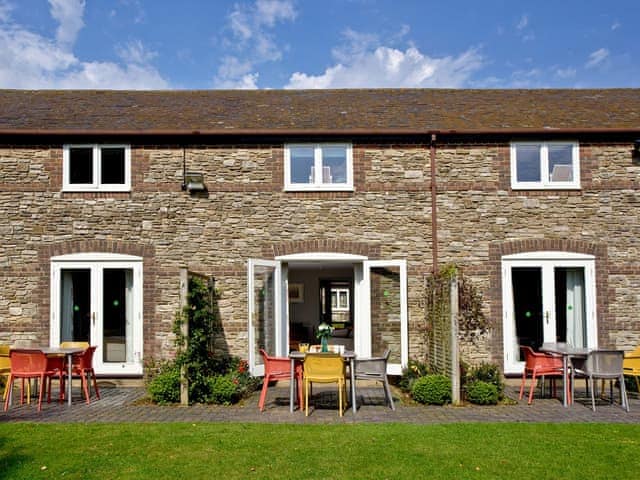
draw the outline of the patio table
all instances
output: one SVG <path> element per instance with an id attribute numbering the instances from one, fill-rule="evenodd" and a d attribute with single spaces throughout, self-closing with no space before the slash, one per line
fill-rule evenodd
<path id="1" fill-rule="evenodd" d="M 354 372 L 355 366 L 355 360 L 356 354 L 352 351 L 345 351 L 340 353 L 344 360 L 349 360 L 352 410 L 355 415 L 357 410 L 356 401 L 356 393 Z M 306 353 L 296 351 L 292 351 L 289 355 L 291 363 L 290 392 L 290 411 L 292 414 L 294 410 L 295 388 L 295 361 L 303 361 L 305 357 Z"/>
<path id="2" fill-rule="evenodd" d="M 69 407 L 72 403 L 72 369 L 73 355 L 84 351 L 84 348 L 76 347 L 70 347 L 66 348 L 58 347 L 44 347 L 38 349 L 47 355 L 66 355 L 66 360 L 68 372 L 67 399 L 67 403 Z"/>
<path id="3" fill-rule="evenodd" d="M 576 347 L 563 343 L 544 343 L 539 350 L 543 352 L 557 354 L 562 356 L 563 366 L 563 406 L 568 407 L 573 400 L 569 398 L 569 376 L 568 367 L 570 358 L 586 358 L 590 350 L 589 348 Z"/>

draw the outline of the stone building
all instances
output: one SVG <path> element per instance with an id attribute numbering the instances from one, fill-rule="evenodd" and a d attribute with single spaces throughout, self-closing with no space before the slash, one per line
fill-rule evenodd
<path id="1" fill-rule="evenodd" d="M 338 326 L 334 340 L 367 355 L 391 347 L 391 371 L 398 374 L 409 358 L 425 355 L 424 280 L 436 266 L 456 263 L 479 291 L 493 328 L 479 343 L 463 346 L 463 356 L 470 361 L 493 360 L 511 374 L 521 369 L 518 344 L 537 345 L 548 339 L 592 347 L 632 348 L 640 343 L 640 249 L 637 243 L 640 232 L 640 90 L 394 90 L 276 91 L 0 91 L 0 343 L 54 345 L 63 340 L 88 340 L 97 346 L 96 369 L 100 375 L 141 375 L 143 361 L 173 354 L 172 325 L 179 306 L 181 272 L 186 270 L 215 278 L 224 333 L 217 346 L 250 360 L 254 373 L 260 373 L 259 346 L 282 355 L 299 342 L 314 342 L 314 330 L 322 320 Z"/>

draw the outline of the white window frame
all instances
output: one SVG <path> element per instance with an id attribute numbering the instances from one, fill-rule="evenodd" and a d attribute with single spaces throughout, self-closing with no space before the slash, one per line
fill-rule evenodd
<path id="1" fill-rule="evenodd" d="M 335 309 L 332 305 L 332 311 L 350 311 L 350 292 L 349 294 L 350 289 L 347 287 L 333 287 L 331 290 L 332 295 L 335 291 L 336 297 L 336 305 Z M 340 307 L 340 294 L 346 294 L 346 307 Z"/>
<path id="2" fill-rule="evenodd" d="M 109 192 L 127 192 L 131 190 L 131 150 L 130 145 L 122 144 L 67 144 L 63 146 L 63 191 L 67 191 L 86 192 L 90 191 Z M 101 154 L 103 148 L 123 148 L 125 159 L 125 174 L 124 183 L 120 184 L 110 184 L 102 183 L 101 178 Z M 92 148 L 93 178 L 91 183 L 82 184 L 70 182 L 70 148 Z"/>
<path id="3" fill-rule="evenodd" d="M 353 156 L 352 145 L 349 143 L 297 143 L 295 144 L 286 144 L 284 150 L 284 175 L 285 191 L 353 191 Z M 313 147 L 314 151 L 314 172 L 322 172 L 322 149 L 328 147 L 340 147 L 345 148 L 346 160 L 346 183 L 323 183 L 323 175 L 315 175 L 314 183 L 291 183 L 291 149 L 297 147 Z"/>
<path id="4" fill-rule="evenodd" d="M 580 189 L 580 161 L 579 142 L 571 140 L 563 141 L 519 141 L 511 142 L 510 148 L 511 182 L 511 188 L 514 190 L 555 190 Z M 555 145 L 568 145 L 572 145 L 572 176 L 573 180 L 564 182 L 558 181 L 551 181 L 548 177 L 548 157 L 549 147 Z M 519 182 L 517 179 L 517 146 L 540 146 L 540 158 L 541 180 L 537 182 Z"/>

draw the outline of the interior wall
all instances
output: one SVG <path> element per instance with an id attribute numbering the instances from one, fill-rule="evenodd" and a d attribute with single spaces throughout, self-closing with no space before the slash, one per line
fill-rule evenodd
<path id="1" fill-rule="evenodd" d="M 330 267 L 332 266 L 304 267 L 298 268 L 289 263 L 288 274 L 288 284 L 296 283 L 304 285 L 304 297 L 301 303 L 289 303 L 289 317 L 290 329 L 292 333 L 298 334 L 298 328 L 304 337 L 298 340 L 316 344 L 315 332 L 320 322 L 320 296 L 319 291 L 320 279 L 349 280 L 353 283 L 353 266 Z"/>

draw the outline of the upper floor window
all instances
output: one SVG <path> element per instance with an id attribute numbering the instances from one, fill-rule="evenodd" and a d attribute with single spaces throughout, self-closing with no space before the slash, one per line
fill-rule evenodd
<path id="1" fill-rule="evenodd" d="M 511 189 L 580 189 L 580 181 L 579 147 L 577 142 L 516 142 L 511 144 Z"/>
<path id="2" fill-rule="evenodd" d="M 63 150 L 63 190 L 68 191 L 129 191 L 131 183 L 130 162 L 130 147 L 126 145 L 64 145 Z"/>
<path id="3" fill-rule="evenodd" d="M 327 143 L 323 144 L 290 144 L 285 146 L 285 190 L 353 190 L 353 170 L 352 149 L 350 144 L 336 144 Z"/>

